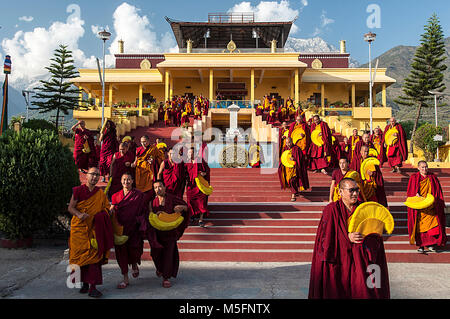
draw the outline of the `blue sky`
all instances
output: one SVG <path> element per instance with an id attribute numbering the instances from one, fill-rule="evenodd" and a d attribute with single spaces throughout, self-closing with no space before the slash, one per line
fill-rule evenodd
<path id="1" fill-rule="evenodd" d="M 192 21 L 206 21 L 209 12 L 226 12 L 231 9 L 250 8 L 257 10 L 260 16 L 281 19 L 298 15 L 292 37 L 305 39 L 317 36 L 338 48 L 340 39 L 347 40 L 347 49 L 353 58 L 362 63 L 368 62 L 368 51 L 367 44 L 363 39 L 363 34 L 369 31 L 377 33 L 377 39 L 373 46 L 373 58 L 398 45 L 417 45 L 424 26 L 432 13 L 437 12 L 446 37 L 450 36 L 450 13 L 447 0 L 422 1 L 384 0 L 379 1 L 351 0 L 332 1 L 328 0 L 265 1 L 232 1 L 228 0 L 216 1 L 196 0 L 192 1 L 170 0 L 163 1 L 145 0 L 89 0 L 74 1 L 56 0 L 16 0 L 3 5 L 0 14 L 0 56 L 2 62 L 5 54 L 12 54 L 13 72 L 17 71 L 16 80 L 25 83 L 42 76 L 37 69 L 48 60 L 48 56 L 58 41 L 68 41 L 70 47 L 76 50 L 76 61 L 79 66 L 92 66 L 96 56 L 101 56 L 101 43 L 92 30 L 107 26 L 113 34 L 108 52 L 112 54 L 116 47 L 113 43 L 118 33 L 126 33 L 129 40 L 125 42 L 126 51 L 131 47 L 141 51 L 148 51 L 150 47 L 163 52 L 176 45 L 169 24 L 165 21 L 164 16 L 179 20 Z M 371 13 L 366 12 L 367 7 L 374 4 L 380 8 L 381 27 L 370 29 L 366 22 Z M 69 16 L 78 14 L 80 21 L 69 24 Z M 144 39 L 143 43 L 138 43 L 140 38 Z M 132 32 L 137 25 L 138 31 Z M 67 8 L 76 8 L 69 12 Z"/>

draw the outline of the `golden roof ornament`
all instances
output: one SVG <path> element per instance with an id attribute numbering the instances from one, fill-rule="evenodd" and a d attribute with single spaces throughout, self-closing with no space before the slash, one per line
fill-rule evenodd
<path id="1" fill-rule="evenodd" d="M 144 70 L 148 70 L 151 69 L 151 62 L 147 59 L 143 59 L 145 60 L 142 60 L 140 64 L 140 68 Z"/>
<path id="2" fill-rule="evenodd" d="M 323 65 L 321 61 L 322 60 L 316 59 L 311 63 L 311 67 L 314 69 L 321 69 Z"/>

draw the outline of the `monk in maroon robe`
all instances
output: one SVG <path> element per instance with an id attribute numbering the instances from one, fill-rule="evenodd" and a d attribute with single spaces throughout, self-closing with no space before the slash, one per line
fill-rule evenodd
<path id="1" fill-rule="evenodd" d="M 185 170 L 184 164 L 180 156 L 174 156 L 174 149 L 170 149 L 167 154 L 168 154 L 168 158 L 164 160 L 161 164 L 158 172 L 157 179 L 164 180 L 164 184 L 166 185 L 166 192 L 175 195 L 176 197 L 183 198 L 185 187 L 185 180 L 186 178 L 184 174 Z"/>
<path id="2" fill-rule="evenodd" d="M 206 227 L 203 218 L 209 216 L 208 201 L 208 195 L 201 192 L 194 179 L 200 174 L 210 184 L 210 169 L 207 163 L 202 156 L 194 157 L 194 149 L 192 146 L 188 151 L 187 157 L 189 161 L 185 163 L 186 189 L 187 200 L 189 211 L 189 216 L 192 218 L 199 215 L 199 226 Z M 202 149 L 199 154 L 203 154 Z"/>
<path id="3" fill-rule="evenodd" d="M 73 154 L 75 163 L 81 172 L 86 173 L 86 171 L 89 167 L 89 163 L 93 161 L 91 158 L 95 156 L 95 148 L 93 134 L 90 130 L 85 127 L 85 122 L 81 120 L 78 122 L 71 128 L 74 133 L 74 150 Z"/>
<path id="4" fill-rule="evenodd" d="M 309 181 L 307 173 L 305 157 L 303 153 L 299 147 L 293 144 L 292 139 L 288 137 L 286 140 L 286 145 L 282 152 L 287 150 L 291 150 L 291 156 L 290 160 L 295 162 L 295 166 L 291 168 L 285 166 L 280 162 L 278 170 L 278 174 L 282 190 L 283 189 L 290 188 L 292 194 L 291 197 L 291 201 L 296 201 L 296 197 L 300 196 L 300 191 L 303 191 L 309 189 Z"/>
<path id="5" fill-rule="evenodd" d="M 390 124 L 386 126 L 384 132 L 382 142 L 386 150 L 386 155 L 389 166 L 393 169 L 392 172 L 400 173 L 400 167 L 402 167 L 402 163 L 407 160 L 408 156 L 407 143 L 406 134 L 401 124 L 397 123 L 395 118 L 393 116 L 390 120 Z M 396 141 L 391 145 L 387 145 L 385 138 L 386 134 L 389 130 L 397 130 L 397 132 L 392 135 L 396 137 Z"/>
<path id="6" fill-rule="evenodd" d="M 349 137 L 348 144 L 350 145 L 349 156 L 349 162 L 351 163 L 353 159 L 354 152 L 357 142 L 362 138 L 358 135 L 358 131 L 357 129 L 353 129 L 352 136 Z"/>
<path id="7" fill-rule="evenodd" d="M 410 244 L 414 244 L 419 247 L 418 251 L 422 253 L 429 252 L 436 252 L 436 247 L 444 247 L 447 241 L 446 230 L 445 203 L 442 188 L 436 176 L 432 173 L 428 171 L 428 164 L 424 161 L 418 162 L 418 172 L 412 175 L 409 180 L 407 191 L 407 197 L 417 196 L 426 197 L 429 192 L 435 197 L 434 204 L 427 208 L 419 210 L 408 208 L 408 231 L 410 239 Z M 424 250 L 425 246 L 429 250 Z"/>
<path id="8" fill-rule="evenodd" d="M 361 138 L 356 144 L 353 153 L 352 160 L 350 163 L 350 168 L 354 170 L 359 172 L 360 165 L 361 161 L 361 148 L 362 146 L 366 146 L 370 149 L 371 148 L 375 148 L 371 141 L 370 140 L 370 136 L 368 133 L 364 133 Z"/>
<path id="9" fill-rule="evenodd" d="M 368 157 L 369 150 L 367 146 L 362 146 L 360 153 L 360 161 L 357 166 L 357 172 L 360 173 L 362 184 L 361 194 L 363 198 L 367 201 L 373 201 L 377 202 L 386 207 L 388 206 L 387 199 L 384 186 L 384 180 L 379 166 L 375 164 L 375 171 L 368 171 L 369 178 L 364 180 L 361 175 L 362 173 L 360 170 L 362 162 Z"/>
<path id="10" fill-rule="evenodd" d="M 115 255 L 123 276 L 123 281 L 118 284 L 118 289 L 125 289 L 129 284 L 128 272 L 130 264 L 132 267 L 132 276 L 136 279 L 139 275 L 139 270 L 138 266 L 141 262 L 141 256 L 143 252 L 143 236 L 146 232 L 146 226 L 145 217 L 148 207 L 145 207 L 145 201 L 143 193 L 133 188 L 133 180 L 130 173 L 123 173 L 121 180 L 124 189 L 112 195 L 112 203 L 111 212 L 114 220 L 113 227 L 117 226 L 115 230 L 115 235 L 120 236 L 128 236 L 127 240 L 123 245 L 115 244 Z"/>
<path id="11" fill-rule="evenodd" d="M 300 128 L 305 132 L 303 137 L 299 136 L 302 137 L 296 141 L 296 145 L 299 146 L 306 158 L 308 150 L 310 147 L 311 142 L 310 129 L 308 125 L 304 120 L 304 119 L 305 118 L 300 115 L 296 117 L 296 121 L 290 124 L 289 128 L 289 132 L 288 136 L 292 138 L 292 134 L 295 129 Z"/>
<path id="12" fill-rule="evenodd" d="M 161 101 L 158 109 L 158 121 L 163 121 L 164 119 L 164 115 L 165 111 L 164 110 L 164 106 L 162 102 Z"/>
<path id="13" fill-rule="evenodd" d="M 382 167 L 383 164 L 386 160 L 386 152 L 383 141 L 383 134 L 382 130 L 378 127 L 374 129 L 374 133 L 370 136 L 370 140 L 372 143 L 375 149 L 377 150 L 378 154 L 377 158 L 378 158 Z"/>
<path id="14" fill-rule="evenodd" d="M 116 127 L 115 123 L 110 120 L 106 121 L 104 132 L 103 130 L 100 135 L 99 140 L 102 144 L 101 143 L 100 158 L 99 165 L 100 173 L 103 177 L 104 182 L 105 177 L 110 171 L 110 167 L 114 153 L 116 153 L 118 149 L 118 145 Z"/>
<path id="15" fill-rule="evenodd" d="M 150 204 L 151 212 L 155 213 L 164 212 L 169 214 L 176 213 L 181 213 L 184 218 L 183 222 L 175 229 L 167 231 L 162 231 L 154 228 L 148 223 L 149 230 L 153 231 L 155 235 L 149 235 L 149 240 L 151 247 L 151 256 L 154 262 L 156 270 L 156 275 L 163 278 L 162 286 L 166 288 L 171 287 L 170 278 L 176 278 L 179 267 L 179 254 L 177 242 L 180 239 L 188 225 L 189 219 L 189 215 L 187 211 L 187 204 L 182 199 L 170 194 L 166 193 L 163 180 L 156 180 L 153 185 L 156 196 Z M 148 222 L 148 213 L 146 219 Z"/>
<path id="16" fill-rule="evenodd" d="M 72 216 L 69 243 L 69 265 L 77 265 L 80 269 L 81 281 L 83 284 L 79 292 L 82 293 L 89 293 L 89 296 L 97 298 L 102 296 L 101 292 L 97 290 L 96 286 L 103 283 L 101 266 L 108 263 L 109 253 L 114 243 L 112 226 L 109 214 L 110 205 L 108 200 L 102 189 L 96 186 L 99 180 L 100 174 L 98 168 L 94 167 L 88 169 L 86 176 L 86 184 L 73 188 L 73 194 L 69 202 L 68 211 Z"/>
<path id="17" fill-rule="evenodd" d="M 289 130 L 289 129 L 286 122 L 282 122 L 281 126 L 279 129 L 278 145 L 279 147 L 279 156 L 280 158 L 283 148 L 285 147 L 286 139 L 285 133 L 290 131 Z"/>
<path id="18" fill-rule="evenodd" d="M 348 160 L 350 164 L 350 157 L 349 152 L 351 149 L 350 144 L 349 146 L 349 141 L 347 137 L 344 137 L 342 142 L 339 143 L 340 147 L 340 154 L 341 154 L 340 158 L 345 157 L 348 159 Z"/>
<path id="19" fill-rule="evenodd" d="M 110 168 L 110 177 L 112 180 L 108 192 L 108 197 L 111 198 L 113 194 L 117 193 L 119 191 L 123 188 L 121 181 L 121 178 L 124 173 L 131 173 L 131 165 L 134 161 L 134 154 L 128 151 L 128 143 L 121 143 L 119 146 L 119 152 L 114 153 Z"/>
<path id="20" fill-rule="evenodd" d="M 318 136 L 321 136 L 324 144 L 320 147 L 315 144 L 311 142 L 308 152 L 310 163 L 310 168 L 317 172 L 321 171 L 323 174 L 327 174 L 326 169 L 329 165 L 329 161 L 327 157 L 331 156 L 332 148 L 332 142 L 331 131 L 328 126 L 326 122 L 320 120 L 320 116 L 314 115 L 310 130 L 311 134 L 317 126 L 320 126 L 321 132 Z"/>
<path id="21" fill-rule="evenodd" d="M 340 200 L 331 203 L 325 207 L 318 228 L 314 248 L 311 268 L 308 299 L 383 299 L 390 298 L 390 292 L 388 270 L 382 237 L 377 234 L 371 234 L 364 237 L 359 233 L 348 233 L 348 220 L 359 204 L 358 199 L 359 188 L 353 179 L 344 178 L 339 184 Z M 379 270 L 376 274 L 378 282 L 373 283 L 369 266 L 373 267 L 375 264 Z"/>

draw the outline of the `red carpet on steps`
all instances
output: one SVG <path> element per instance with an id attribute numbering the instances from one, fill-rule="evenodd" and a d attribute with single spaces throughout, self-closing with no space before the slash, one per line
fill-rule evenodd
<path id="1" fill-rule="evenodd" d="M 297 262 L 310 262 L 317 228 L 323 207 L 327 204 L 331 176 L 320 173 L 308 173 L 311 189 L 298 198 L 295 203 L 290 202 L 290 192 L 281 190 L 276 172 L 265 169 L 242 169 L 212 168 L 211 173 L 211 181 L 214 191 L 209 200 L 210 216 L 205 220 L 208 227 L 190 226 L 179 241 L 180 257 L 183 261 Z M 418 170 L 407 165 L 402 170 L 402 174 L 392 173 L 386 164 L 382 169 L 390 209 L 395 221 L 395 229 L 392 235 L 383 235 L 388 262 L 441 263 L 450 263 L 450 243 L 445 247 L 445 251 L 426 255 L 417 253 L 417 247 L 409 244 L 407 229 L 407 220 L 406 207 L 402 204 L 406 198 L 406 190 L 409 176 Z M 172 145 L 177 142 L 169 143 L 171 132 L 175 127 L 166 127 L 159 124 L 149 128 L 139 128 L 128 134 L 138 138 L 146 133 L 153 140 L 157 137 L 163 137 L 166 143 Z M 450 169 L 430 169 L 439 176 L 447 205 L 450 200 Z M 145 243 L 144 259 L 150 260 L 148 243 Z M 79 179 L 85 180 L 82 174 Z M 98 185 L 105 186 L 105 182 Z M 450 234 L 449 227 L 446 234 Z"/>

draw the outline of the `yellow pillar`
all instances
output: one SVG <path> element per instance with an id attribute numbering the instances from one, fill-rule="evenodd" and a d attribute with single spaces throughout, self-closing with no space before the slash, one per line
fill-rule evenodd
<path id="1" fill-rule="evenodd" d="M 165 101 L 163 102 L 166 102 L 169 98 L 169 72 L 167 71 L 165 71 Z"/>
<path id="2" fill-rule="evenodd" d="M 111 108 L 113 104 L 112 94 L 113 96 L 113 87 L 110 83 L 109 88 L 109 95 L 108 104 Z"/>
<path id="3" fill-rule="evenodd" d="M 386 84 L 382 84 L 382 103 L 383 107 L 387 107 L 386 94 Z"/>
<path id="4" fill-rule="evenodd" d="M 251 96 L 250 100 L 251 98 L 251 103 L 252 107 L 254 106 L 255 94 L 254 95 L 255 91 L 254 89 L 255 83 L 254 78 L 254 72 L 255 74 L 253 67 L 251 70 Z"/>
<path id="5" fill-rule="evenodd" d="M 82 87 L 80 86 L 77 88 L 80 90 L 79 95 L 79 103 L 78 103 L 81 108 L 82 105 L 82 100 L 83 94 Z"/>
<path id="6" fill-rule="evenodd" d="M 290 79 L 290 97 L 293 98 L 295 93 L 294 92 L 294 80 L 292 74 L 289 79 Z"/>
<path id="7" fill-rule="evenodd" d="M 99 98 L 95 98 L 95 105 L 97 106 L 101 106 L 100 101 L 100 99 Z"/>
<path id="8" fill-rule="evenodd" d="M 139 116 L 142 116 L 143 100 L 142 101 L 143 97 L 143 85 L 141 84 L 139 84 Z"/>
<path id="9" fill-rule="evenodd" d="M 213 99 L 213 69 L 210 69 L 209 72 L 209 100 L 212 101 Z"/>
<path id="10" fill-rule="evenodd" d="M 356 105 L 356 85 L 354 84 L 352 84 L 351 99 L 352 107 L 355 107 Z"/>
<path id="11" fill-rule="evenodd" d="M 295 88 L 294 87 L 295 102 L 295 106 L 296 108 L 299 102 L 299 72 L 298 68 L 296 69 L 295 70 L 295 78 L 294 82 Z"/>
<path id="12" fill-rule="evenodd" d="M 324 108 L 325 106 L 325 85 L 323 82 L 321 85 L 321 107 Z"/>
<path id="13" fill-rule="evenodd" d="M 174 77 L 170 76 L 169 87 L 169 98 L 172 99 L 173 95 L 173 78 Z"/>
<path id="14" fill-rule="evenodd" d="M 365 97 L 365 107 L 369 107 L 369 99 L 367 95 Z"/>

